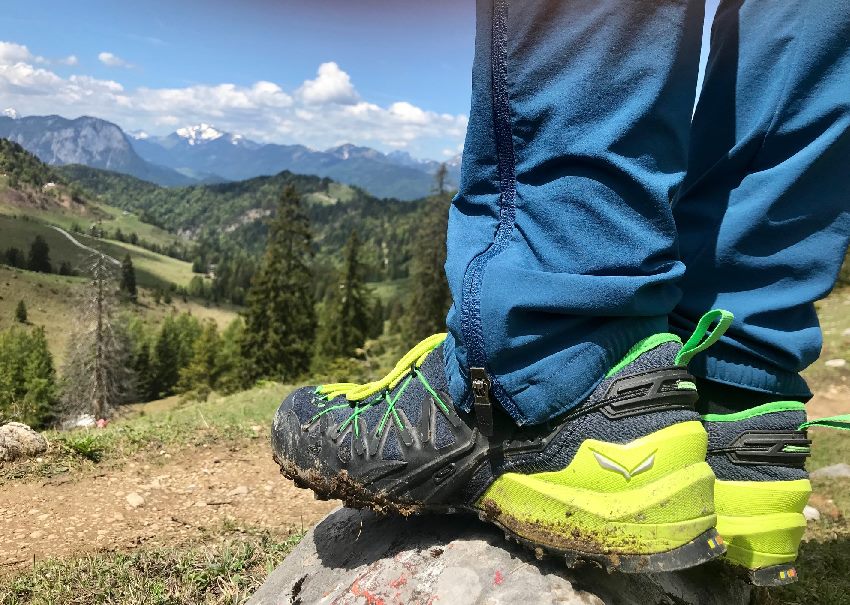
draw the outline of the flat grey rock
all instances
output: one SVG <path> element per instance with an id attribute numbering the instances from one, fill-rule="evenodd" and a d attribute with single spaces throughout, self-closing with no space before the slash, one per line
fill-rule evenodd
<path id="1" fill-rule="evenodd" d="M 838 463 L 818 469 L 810 473 L 810 478 L 850 478 L 850 464 L 844 463 Z"/>
<path id="2" fill-rule="evenodd" d="M 309 605 L 313 604 L 356 605 L 533 605 L 554 603 L 568 605 L 641 605 L 662 604 L 743 605 L 750 602 L 750 588 L 738 573 L 718 561 L 684 572 L 638 575 L 610 573 L 592 565 L 569 570 L 554 556 L 537 561 L 531 552 L 507 541 L 495 527 L 468 515 L 401 517 L 380 517 L 370 512 L 343 508 L 333 511 L 312 530 L 251 598 L 248 605 Z"/>

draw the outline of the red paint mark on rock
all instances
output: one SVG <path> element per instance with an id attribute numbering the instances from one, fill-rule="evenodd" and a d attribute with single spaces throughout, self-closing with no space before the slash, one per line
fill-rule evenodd
<path id="1" fill-rule="evenodd" d="M 390 582 L 390 587 L 397 589 L 407 584 L 407 579 L 403 574 L 396 579 Z"/>
<path id="2" fill-rule="evenodd" d="M 500 570 L 496 570 L 493 581 L 494 585 L 498 586 L 502 584 L 504 580 L 504 576 Z"/>
<path id="3" fill-rule="evenodd" d="M 383 599 L 359 585 L 359 578 L 350 586 L 350 592 L 354 595 L 360 597 L 365 597 L 367 605 L 386 605 Z"/>

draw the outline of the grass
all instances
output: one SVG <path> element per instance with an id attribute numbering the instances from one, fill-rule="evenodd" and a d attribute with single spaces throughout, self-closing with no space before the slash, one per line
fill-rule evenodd
<path id="1" fill-rule="evenodd" d="M 4 216 L 0 216 L 0 252 L 5 253 L 6 249 L 12 247 L 17 247 L 27 256 L 31 244 L 36 236 L 40 235 L 45 239 L 50 248 L 50 258 L 55 271 L 62 261 L 69 261 L 73 267 L 81 267 L 89 253 L 75 246 L 62 234 L 43 223 L 37 221 Z"/>
<path id="2" fill-rule="evenodd" d="M 23 300 L 27 306 L 30 325 L 44 326 L 49 347 L 58 367 L 62 362 L 70 335 L 69 331 L 70 319 L 75 316 L 86 279 L 79 277 L 70 277 L 19 270 L 0 265 L 0 331 L 16 325 L 14 313 L 19 300 Z M 155 304 L 150 292 L 142 291 L 139 305 L 123 304 L 122 310 L 139 318 L 153 331 L 166 316 L 172 313 L 188 312 L 200 319 L 212 319 L 222 330 L 237 316 L 240 309 L 230 305 L 214 307 L 189 299 L 185 300 L 175 295 L 171 304 Z"/>
<path id="3" fill-rule="evenodd" d="M 224 527 L 218 544 L 211 535 L 204 544 L 178 548 L 160 548 L 128 553 L 102 552 L 80 558 L 45 560 L 37 563 L 26 573 L 0 580 L 0 605 L 24 605 L 118 603 L 129 605 L 226 604 L 230 605 L 244 603 L 268 575 L 298 543 L 302 535 L 276 536 L 266 532 Z"/>
<path id="4" fill-rule="evenodd" d="M 182 402 L 176 397 L 166 401 L 127 407 L 121 416 L 103 429 L 86 429 L 67 432 L 49 431 L 44 433 L 50 445 L 47 453 L 42 457 L 0 467 L 0 485 L 8 481 L 41 479 L 62 474 L 91 471 L 98 465 L 117 465 L 133 458 L 156 452 L 164 448 L 200 446 L 207 444 L 235 442 L 265 438 L 274 411 L 292 387 L 268 382 L 248 391 L 225 397 L 213 395 L 207 402 Z"/>
<path id="5" fill-rule="evenodd" d="M 410 282 L 409 277 L 385 282 L 373 282 L 368 284 L 374 294 L 381 299 L 382 304 L 388 306 L 396 299 L 402 298 L 408 287 Z"/>
<path id="6" fill-rule="evenodd" d="M 126 254 L 131 254 L 137 275 L 137 281 L 140 286 L 149 288 L 166 287 L 170 284 L 175 284 L 179 286 L 187 286 L 194 276 L 191 263 L 149 251 L 143 248 L 127 243 L 94 238 L 86 236 L 75 236 L 83 244 L 94 248 L 119 260 L 123 259 Z"/>
<path id="7" fill-rule="evenodd" d="M 824 344 L 820 358 L 802 374 L 813 389 L 842 385 L 850 387 L 850 333 L 845 335 L 845 331 L 850 330 L 850 287 L 844 286 L 835 289 L 828 298 L 817 302 L 816 306 L 823 333 Z M 829 368 L 825 364 L 828 360 L 841 358 L 848 361 L 844 368 Z"/>
<path id="8" fill-rule="evenodd" d="M 155 226 L 141 221 L 137 215 L 106 205 L 97 203 L 88 204 L 88 210 L 85 214 L 59 207 L 48 209 L 12 205 L 0 202 L 0 214 L 12 218 L 28 218 L 41 222 L 58 226 L 70 231 L 74 225 L 80 225 L 85 232 L 93 225 L 97 224 L 111 234 L 117 229 L 121 229 L 125 234 L 136 233 L 140 239 L 164 246 L 181 241 L 180 237 Z"/>
<path id="9" fill-rule="evenodd" d="M 81 244 L 99 250 L 120 261 L 129 253 L 133 259 L 139 286 L 150 288 L 166 288 L 173 284 L 186 287 L 195 275 L 192 271 L 191 263 L 152 252 L 143 248 L 127 243 L 104 239 L 100 239 L 78 234 L 72 234 Z M 74 245 L 67 237 L 40 220 L 0 214 L 0 254 L 10 247 L 18 247 L 26 256 L 32 242 L 40 234 L 49 244 L 51 261 L 56 271 L 62 261 L 68 261 L 74 269 L 83 270 L 91 253 Z M 69 230 L 69 224 L 62 227 Z"/>

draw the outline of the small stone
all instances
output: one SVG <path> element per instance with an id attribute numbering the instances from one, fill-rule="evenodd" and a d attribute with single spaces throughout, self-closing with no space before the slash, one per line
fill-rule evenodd
<path id="1" fill-rule="evenodd" d="M 35 540 L 41 539 L 45 534 L 46 533 L 40 530 L 39 530 L 32 532 L 29 536 L 30 539 Z"/>
<path id="2" fill-rule="evenodd" d="M 831 359 L 826 361 L 824 366 L 831 368 L 842 368 L 847 365 L 847 361 L 842 358 Z"/>
<path id="3" fill-rule="evenodd" d="M 815 478 L 850 478 L 850 464 L 844 463 L 838 463 L 818 469 L 810 473 L 810 477 Z"/>
<path id="4" fill-rule="evenodd" d="M 850 328 L 849 328 L 842 330 L 842 336 L 850 338 Z"/>
<path id="5" fill-rule="evenodd" d="M 144 506 L 145 502 L 144 498 L 136 492 L 131 492 L 126 496 L 126 500 L 129 505 L 133 508 L 138 508 Z"/>
<path id="6" fill-rule="evenodd" d="M 228 496 L 243 496 L 249 494 L 249 488 L 244 485 L 240 485 L 228 492 Z"/>
<path id="7" fill-rule="evenodd" d="M 124 521 L 125 519 L 124 515 L 119 512 L 120 513 L 115 513 L 113 516 L 113 520 L 118 521 Z"/>
<path id="8" fill-rule="evenodd" d="M 815 522 L 819 521 L 821 516 L 819 510 L 812 506 L 806 505 L 803 510 L 803 514 L 807 522 Z"/>

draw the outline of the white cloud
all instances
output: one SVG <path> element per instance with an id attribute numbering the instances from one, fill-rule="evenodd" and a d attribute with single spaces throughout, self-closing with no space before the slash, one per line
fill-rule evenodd
<path id="1" fill-rule="evenodd" d="M 10 42 L 0 41 L 0 63 L 5 64 L 13 64 L 23 62 L 38 62 L 43 58 L 32 55 L 26 46 Z"/>
<path id="2" fill-rule="evenodd" d="M 307 104 L 352 104 L 358 101 L 359 97 L 352 83 L 349 75 L 345 72 L 334 62 L 327 62 L 319 66 L 316 79 L 305 81 L 297 91 L 300 98 Z"/>
<path id="3" fill-rule="evenodd" d="M 77 66 L 79 62 L 78 56 L 74 55 L 70 55 L 57 61 L 59 64 L 70 66 Z"/>
<path id="4" fill-rule="evenodd" d="M 132 65 L 120 57 L 110 52 L 105 51 L 98 54 L 98 60 L 105 65 L 109 67 L 126 68 L 132 67 Z"/>
<path id="5" fill-rule="evenodd" d="M 127 88 L 118 80 L 100 79 L 84 74 L 63 77 L 37 64 L 35 56 L 24 46 L 0 41 L 0 96 L 6 105 L 25 108 L 28 115 L 58 114 L 67 116 L 92 115 L 115 122 L 127 131 L 144 130 L 152 134 L 166 134 L 177 127 L 206 122 L 223 131 L 238 133 L 255 140 L 266 142 L 299 143 L 322 149 L 343 141 L 385 149 L 404 149 L 421 157 L 439 157 L 443 149 L 461 148 L 467 122 L 466 116 L 432 112 L 405 101 L 398 101 L 384 106 L 362 99 L 347 73 L 334 62 L 320 65 L 315 79 L 308 80 L 289 93 L 272 81 L 259 81 L 248 86 L 231 83 L 200 84 L 178 88 Z"/>

